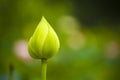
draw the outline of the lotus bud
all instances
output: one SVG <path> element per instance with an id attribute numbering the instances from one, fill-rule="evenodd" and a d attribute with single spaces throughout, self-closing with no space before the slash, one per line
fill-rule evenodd
<path id="1" fill-rule="evenodd" d="M 36 59 L 48 59 L 52 57 L 58 52 L 60 45 L 60 43 L 58 37 L 56 33 L 51 26 L 43 16 L 35 31 L 30 39 L 28 43 L 28 49 L 30 56 Z"/>

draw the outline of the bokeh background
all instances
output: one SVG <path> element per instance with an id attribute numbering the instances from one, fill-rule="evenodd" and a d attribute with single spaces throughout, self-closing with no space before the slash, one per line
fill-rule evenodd
<path id="1" fill-rule="evenodd" d="M 40 80 L 41 64 L 40 60 L 35 60 L 31 58 L 28 54 L 27 47 L 27 43 L 29 39 L 33 33 L 42 16 L 44 16 L 52 26 L 58 35 L 61 43 L 61 47 L 58 54 L 53 58 L 49 60 L 48 67 L 47 76 L 47 80 L 120 80 L 120 6 L 118 0 L 81 0 L 0 0 L 0 80 L 8 80 L 10 75 L 11 75 L 10 71 L 13 72 L 14 80 Z"/>

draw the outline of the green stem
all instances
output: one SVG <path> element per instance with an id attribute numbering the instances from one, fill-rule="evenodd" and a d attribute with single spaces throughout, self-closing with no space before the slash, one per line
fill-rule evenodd
<path id="1" fill-rule="evenodd" d="M 41 59 L 41 67 L 42 65 L 41 70 L 41 80 L 46 80 L 46 76 L 47 68 L 47 60 L 45 59 Z"/>
<path id="2" fill-rule="evenodd" d="M 9 68 L 9 80 L 14 80 L 13 77 L 14 68 L 12 63 L 10 63 Z"/>

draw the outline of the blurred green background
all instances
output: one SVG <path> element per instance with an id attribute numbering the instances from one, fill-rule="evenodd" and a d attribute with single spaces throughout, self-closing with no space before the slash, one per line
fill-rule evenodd
<path id="1" fill-rule="evenodd" d="M 13 70 L 14 80 L 40 80 L 41 64 L 40 60 L 34 60 L 28 55 L 27 48 L 27 43 L 29 39 L 33 33 L 42 16 L 44 16 L 52 26 L 60 38 L 61 46 L 59 53 L 53 58 L 49 60 L 48 67 L 47 76 L 47 80 L 120 80 L 120 24 L 120 6 L 118 0 L 111 1 L 103 0 L 0 0 L 0 80 L 8 80 L 10 74 L 9 69 L 10 65 L 13 65 Z"/>

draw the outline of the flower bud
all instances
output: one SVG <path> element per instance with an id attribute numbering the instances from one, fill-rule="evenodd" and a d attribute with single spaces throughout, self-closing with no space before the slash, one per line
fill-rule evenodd
<path id="1" fill-rule="evenodd" d="M 45 18 L 43 16 L 42 18 L 36 29 L 34 33 L 30 39 L 28 43 L 28 49 L 29 53 L 31 56 L 32 57 L 36 59 L 48 59 L 52 57 L 58 52 L 60 45 L 58 37 L 56 33 L 52 28 Z"/>

